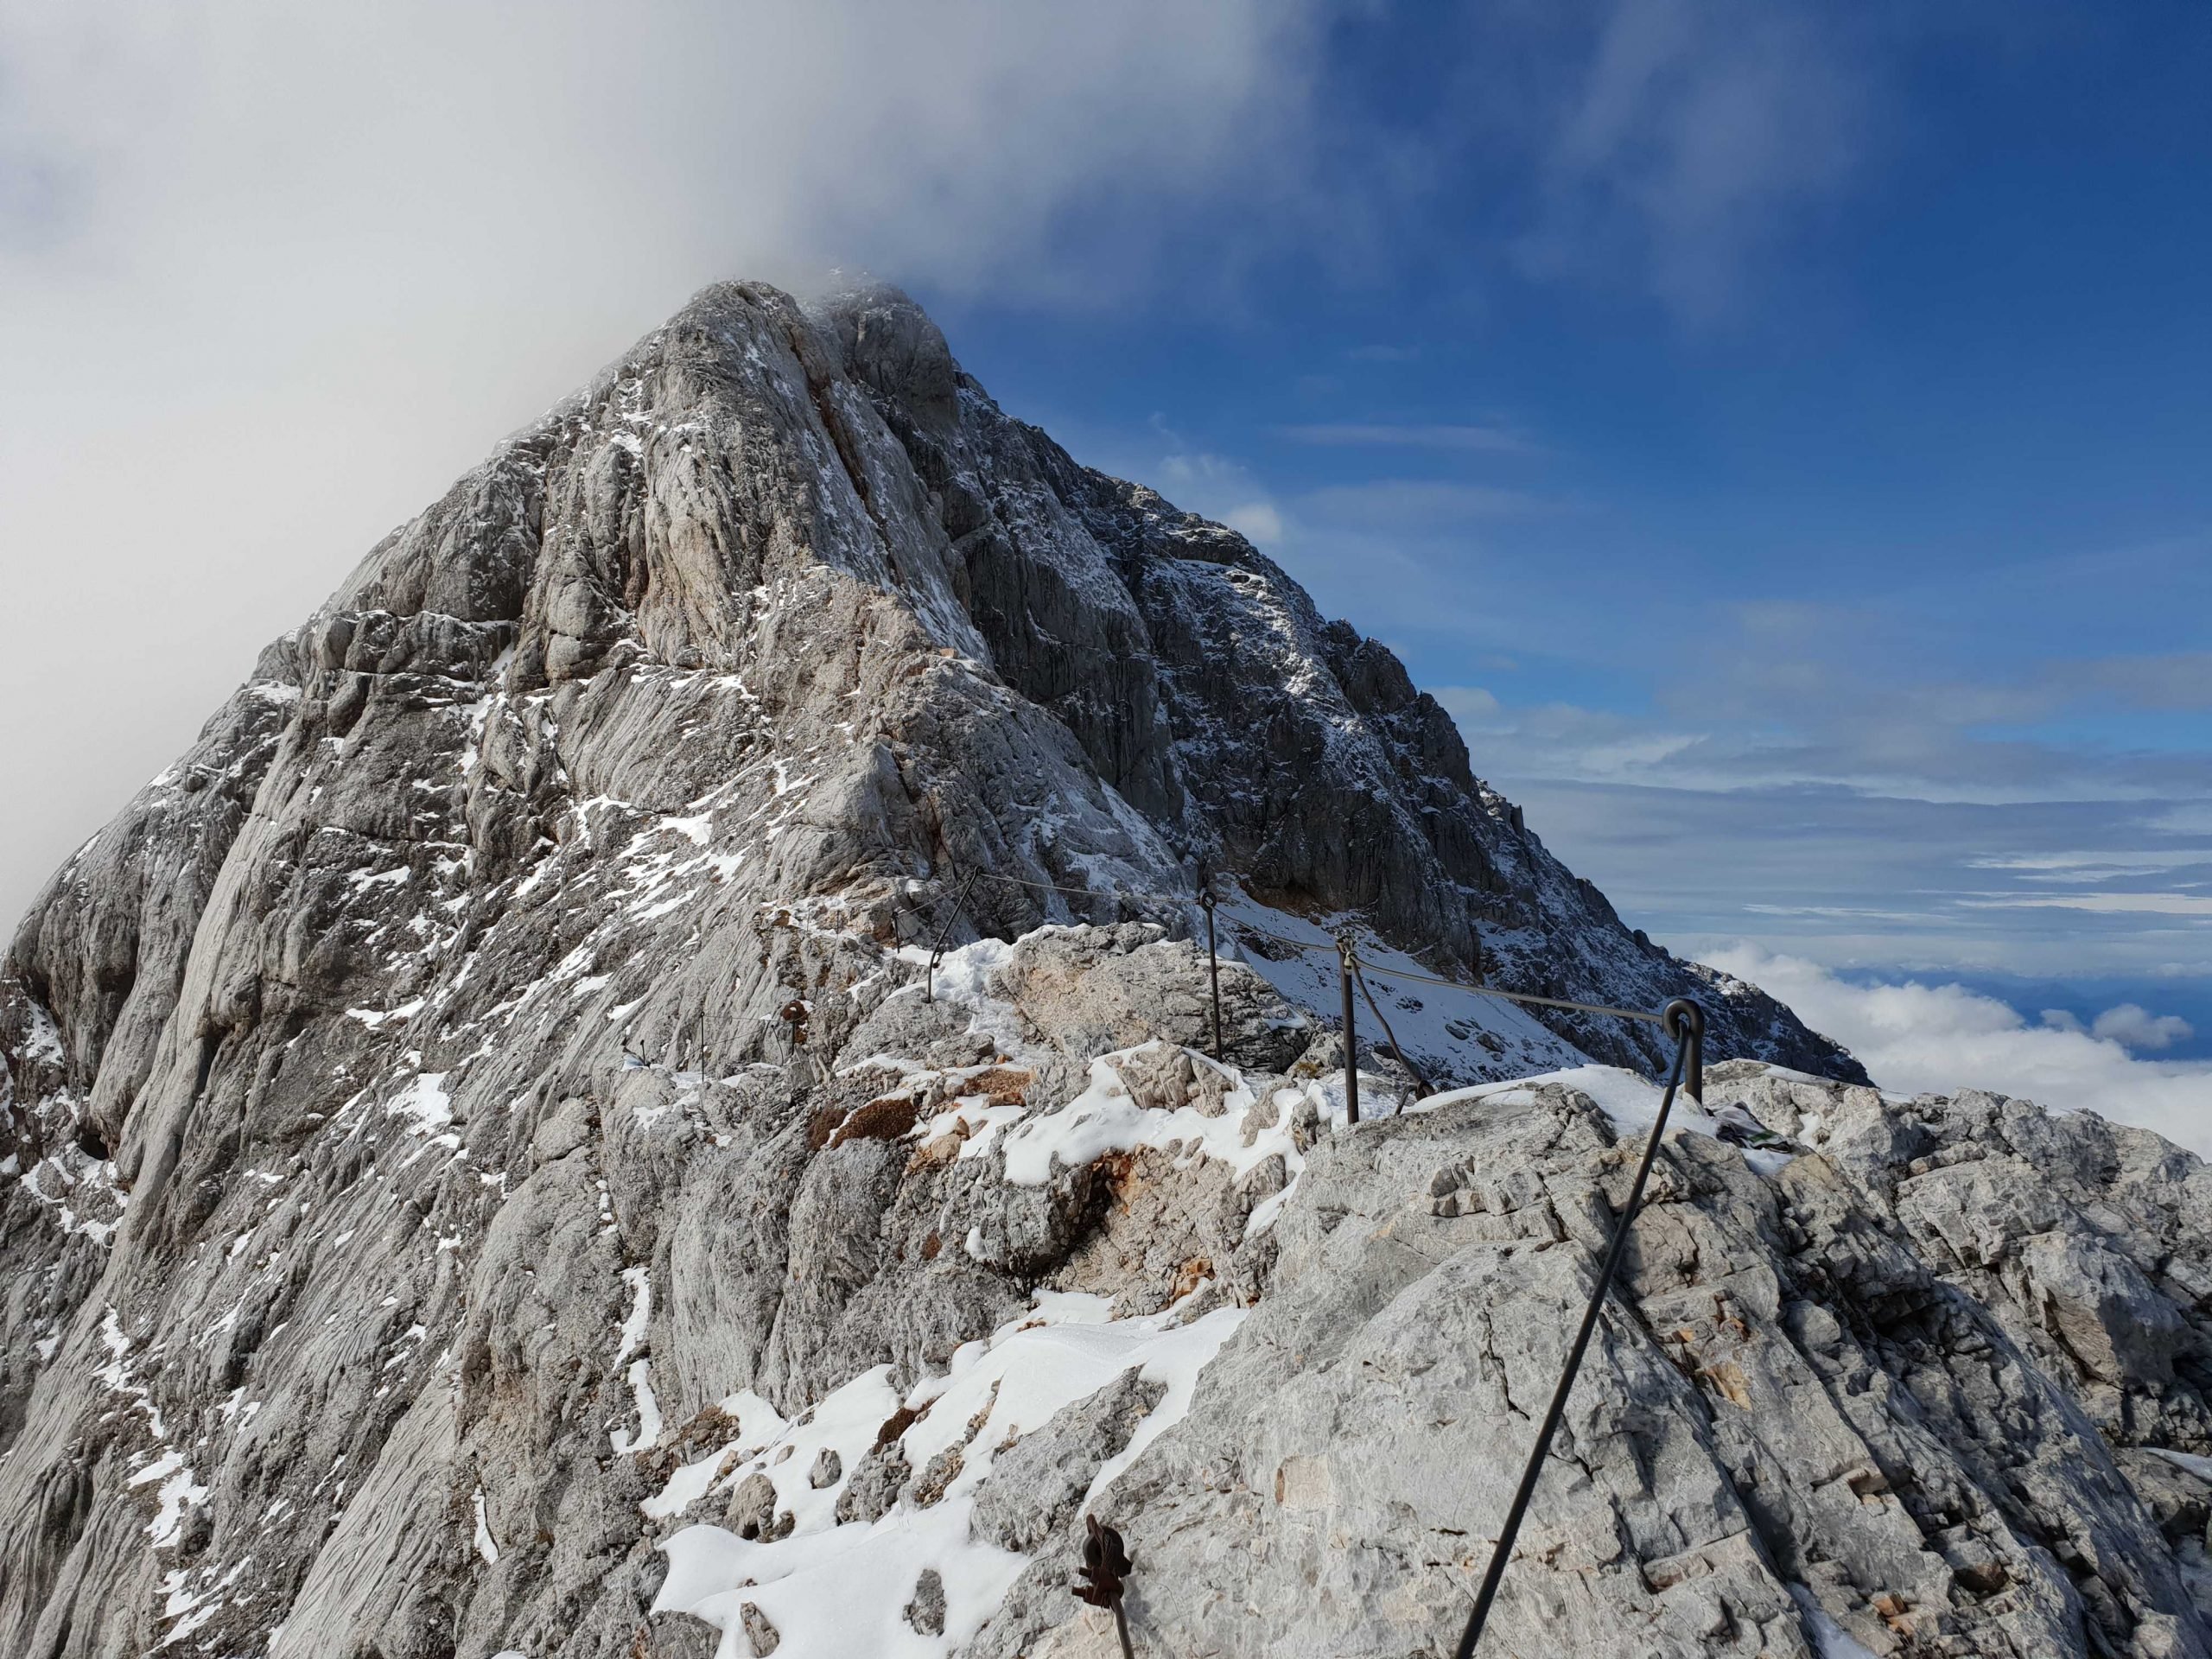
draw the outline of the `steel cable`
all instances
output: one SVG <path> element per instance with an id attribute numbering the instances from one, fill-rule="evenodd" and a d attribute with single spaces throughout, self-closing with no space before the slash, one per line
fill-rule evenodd
<path id="1" fill-rule="evenodd" d="M 1687 1073 L 1694 1081 L 1701 1073 L 1702 1013 L 1694 1003 L 1678 998 L 1656 1018 L 1677 1043 L 1658 1110 L 1611 1243 L 1507 1515 L 1454 1657 L 1471 1659 L 1499 1588 L 1512 1549 L 1563 1414 L 1590 1340 L 1625 1251 L 1676 1093 Z"/>
<path id="2" fill-rule="evenodd" d="M 1496 1000 L 1625 1019 L 1664 1026 L 1664 1015 L 1644 1011 L 1467 984 L 1414 971 L 1378 965 L 1378 972 L 1393 980 L 1404 980 Z M 963 882 L 962 896 L 976 879 L 996 880 L 1039 890 L 1096 899 L 1125 899 L 1190 905 L 1199 903 L 1197 894 L 1179 894 L 1108 888 L 1071 888 L 993 872 L 970 871 Z M 1243 935 L 1265 939 L 1303 952 L 1335 955 L 1340 948 L 1335 942 L 1303 940 L 1280 934 L 1228 913 L 1223 919 Z"/>
<path id="3" fill-rule="evenodd" d="M 1401 1065 L 1411 1076 L 1423 1098 L 1437 1092 L 1426 1077 L 1408 1057 L 1381 1010 L 1360 969 L 1357 957 L 1348 955 L 1346 959 L 1354 977 L 1367 1004 L 1382 1029 L 1392 1052 Z"/>
<path id="4" fill-rule="evenodd" d="M 1007 883 L 1027 888 L 1085 898 L 1192 905 L 1198 903 L 1197 893 L 1171 893 L 1145 890 L 1096 887 L 1075 888 L 995 872 L 979 871 L 972 873 L 976 878 Z"/>
<path id="5" fill-rule="evenodd" d="M 1663 1027 L 1664 1015 L 1643 1011 L 1469 985 L 1412 971 L 1378 966 L 1378 972 L 1392 979 L 1402 979 L 1473 995 L 1517 1002 L 1624 1018 Z"/>

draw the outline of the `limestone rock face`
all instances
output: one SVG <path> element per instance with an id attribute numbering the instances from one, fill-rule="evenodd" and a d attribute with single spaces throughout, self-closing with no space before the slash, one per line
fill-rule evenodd
<path id="1" fill-rule="evenodd" d="M 1623 1118 L 1556 1084 L 1389 1116 L 1408 1092 L 1361 1030 L 1371 1122 L 1344 1127 L 1331 966 L 1300 1001 L 1277 953 L 1348 925 L 1372 954 L 1439 976 L 1646 1008 L 1691 994 L 1711 1010 L 1713 1086 L 1802 1154 L 1679 1136 L 1500 1612 L 1525 1650 L 1567 1621 L 1591 1652 L 1804 1651 L 1833 1622 L 1873 1653 L 2203 1654 L 2208 1191 L 2200 1165 L 2153 1137 L 1986 1096 L 1898 1103 L 1773 1001 L 1644 944 L 1483 784 L 1441 709 L 1240 537 L 1089 469 L 993 404 L 904 296 L 874 289 L 818 303 L 739 283 L 712 289 L 379 545 L 152 783 L 60 871 L 13 936 L 0 983 L 0 1654 L 93 1659 L 162 1652 L 296 1659 L 1088 1651 L 1109 1637 L 1065 1589 L 1084 1515 L 1112 1517 L 1137 1556 L 1133 1613 L 1171 1651 L 1444 1651 L 1625 1175 Z M 1664 1053 L 1649 1027 L 1570 1014 L 1492 1018 L 1473 1001 L 1411 1036 L 1431 1077 L 1461 1084 L 1590 1059 L 1587 1089 L 1636 1098 Z M 1198 893 L 1222 894 L 1219 1053 Z"/>
<path id="2" fill-rule="evenodd" d="M 2212 1652 L 2200 1509 L 2212 1495 L 2212 1460 L 2190 1475 L 2128 1447 L 2143 1442 L 2199 1446 L 2209 1326 L 2203 1301 L 2164 1269 L 2193 1257 L 2212 1186 L 2198 1160 L 2139 1132 L 1984 1096 L 1884 1103 L 1874 1092 L 1738 1065 L 1714 1085 L 1773 1127 L 1797 1114 L 1814 1149 L 1762 1174 L 1735 1147 L 1693 1132 L 1673 1138 L 1635 1232 L 1624 1285 L 1586 1363 L 1484 1644 L 1509 1653 L 2000 1655 Z M 1256 1308 L 1203 1376 L 1190 1414 L 1099 1500 L 1141 1566 L 1132 1622 L 1156 1650 L 1376 1656 L 1451 1650 L 1605 1243 L 1634 1152 L 1586 1095 L 1548 1084 L 1451 1104 L 1333 1137 L 1309 1158 Z M 2125 1243 L 2157 1272 L 2077 1278 L 2109 1295 L 2123 1281 L 2153 1345 L 2117 1387 L 2108 1347 L 2072 1356 L 2033 1319 L 2051 1304 L 1997 1292 L 1898 1214 L 1923 1164 L 1866 1159 L 1878 1119 L 1902 1128 L 1960 1175 L 1955 1223 L 1999 1226 L 2015 1210 L 1966 1176 L 2003 1177 L 2015 1160 L 1987 1131 L 1993 1116 L 2042 1147 L 2032 1181 L 2073 1200 L 2027 1252 L 2069 1262 L 2095 1255 L 2094 1214 L 2130 1209 Z M 1072 1540 L 1033 1563 L 975 1651 L 998 1656 L 1092 1652 L 1097 1635 L 1065 1592 Z M 1859 1647 L 1818 1646 L 1826 1619 Z M 2098 1406 L 2118 1398 L 2134 1414 L 2124 1429 Z"/>

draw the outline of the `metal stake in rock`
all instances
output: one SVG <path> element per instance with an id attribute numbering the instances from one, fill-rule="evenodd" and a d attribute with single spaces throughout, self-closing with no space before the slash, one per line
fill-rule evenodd
<path id="1" fill-rule="evenodd" d="M 1210 887 L 1201 891 L 1197 900 L 1205 914 L 1211 1000 L 1211 1027 L 1213 1058 L 1220 1063 L 1224 1058 L 1215 913 L 1217 900 Z"/>
<path id="2" fill-rule="evenodd" d="M 1072 1593 L 1092 1605 L 1112 1609 L 1123 1659 L 1135 1659 L 1123 1605 L 1124 1584 L 1133 1567 L 1118 1530 L 1100 1522 L 1095 1516 L 1087 1516 L 1079 1583 Z"/>
<path id="3" fill-rule="evenodd" d="M 925 973 L 925 1002 L 934 1003 L 934 972 L 941 959 L 952 927 L 963 913 L 968 895 L 981 871 L 971 871 L 964 880 L 932 945 Z"/>
<path id="4" fill-rule="evenodd" d="M 1360 1120 L 1357 1086 L 1356 1019 L 1354 1005 L 1353 980 L 1356 961 L 1351 933 L 1348 930 L 1338 938 L 1344 1046 L 1344 1077 L 1347 1125 L 1357 1125 Z"/>

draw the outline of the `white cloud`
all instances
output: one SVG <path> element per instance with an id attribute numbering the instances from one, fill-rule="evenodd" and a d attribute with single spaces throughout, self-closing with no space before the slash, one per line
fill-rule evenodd
<path id="1" fill-rule="evenodd" d="M 1288 518 L 1246 466 L 1228 457 L 1190 448 L 1159 416 L 1151 423 L 1154 434 L 1173 447 L 1170 453 L 1155 460 L 1108 461 L 1108 470 L 1120 470 L 1123 475 L 1154 483 L 1178 506 L 1229 526 L 1260 547 L 1280 547 L 1294 529 Z"/>
<path id="2" fill-rule="evenodd" d="M 2087 1033 L 2075 1023 L 2031 1026 L 2009 1005 L 1955 984 L 1907 983 L 1854 987 L 1815 963 L 1742 944 L 1706 955 L 1712 965 L 1756 983 L 1788 1003 L 1810 1025 L 1850 1048 L 1881 1087 L 1904 1092 L 1949 1092 L 1975 1087 L 2031 1099 L 2057 1109 L 2090 1109 L 2113 1120 L 2148 1128 L 2198 1152 L 2212 1151 L 2212 1062 L 2151 1062 L 2132 1055 L 2120 1039 L 2140 1027 L 2125 1017 L 2107 1029 L 2107 1021 L 2140 1008 L 2110 1010 Z M 2164 1026 L 2169 1043 L 2185 1034 Z"/>
<path id="3" fill-rule="evenodd" d="M 1524 518 L 1563 511 L 1564 503 L 1513 488 L 1446 480 L 1379 479 L 1356 484 L 1323 486 L 1297 497 L 1298 514 L 1320 526 L 1371 532 L 1399 532 L 1456 527 L 1477 520 Z"/>
<path id="4" fill-rule="evenodd" d="M 1020 292 L 1096 270 L 1099 245 L 1052 270 L 1057 214 L 1071 204 L 1111 232 L 1141 196 L 1140 232 L 1163 201 L 1249 176 L 1269 142 L 1295 137 L 1315 11 L 1245 0 L 1195 9 L 1159 0 L 1105 7 L 939 0 L 899 7 L 747 0 L 648 0 L 613 20 L 588 0 L 556 0 L 532 9 L 527 29 L 493 0 L 401 0 L 372 8 L 291 8 L 264 0 L 217 0 L 187 9 L 124 3 L 14 7 L 0 29 L 11 152 L 45 162 L 52 232 L 120 268 L 249 276 L 253 261 L 277 256 L 262 281 L 281 287 L 294 263 L 340 252 L 367 263 L 351 287 L 410 270 L 537 277 L 569 298 L 580 281 L 613 279 L 632 297 L 644 272 L 682 288 L 766 260 L 791 270 L 837 259 L 896 258 L 903 272 L 973 289 Z M 531 273 L 513 256 L 559 256 L 558 266 Z"/>
<path id="5" fill-rule="evenodd" d="M 2106 851 L 2101 852 L 2065 851 L 2025 855 L 1986 855 L 1967 860 L 1971 867 L 2018 872 L 2022 880 L 2078 882 L 2177 870 L 2202 860 L 2204 854 L 2183 849 L 2158 852 Z"/>
<path id="6" fill-rule="evenodd" d="M 1872 128 L 1870 65 L 1848 25 L 1819 9 L 1775 6 L 1751 0 L 1617 0 L 1606 12 L 1568 115 L 1548 137 L 1543 218 L 1520 250 L 1529 269 L 1546 274 L 1568 270 L 1612 281 L 1623 270 L 1643 276 L 1661 298 L 1687 315 L 1710 317 L 1733 296 L 1745 257 L 1788 220 L 1786 210 L 1843 187 L 1860 162 Z"/>
<path id="7" fill-rule="evenodd" d="M 1433 689 L 1432 694 L 1439 702 L 1462 727 L 1463 732 L 1478 727 L 1479 723 L 1497 717 L 1501 714 L 1502 705 L 1498 698 L 1486 688 L 1477 686 L 1441 686 Z"/>
<path id="8" fill-rule="evenodd" d="M 2194 1037 L 2194 1028 L 2187 1020 L 2174 1015 L 2153 1015 L 2136 1003 L 2121 1003 L 2100 1014 L 2090 1027 L 2094 1036 L 2137 1051 L 2162 1051 Z"/>
<path id="9" fill-rule="evenodd" d="M 1285 524 L 1281 512 L 1271 502 L 1257 501 L 1229 510 L 1222 521 L 1259 547 L 1279 545 L 1285 537 Z"/>
<path id="10" fill-rule="evenodd" d="M 1991 907 L 2018 908 L 2061 908 L 2099 912 L 2139 913 L 2212 918 L 2212 896 L 2166 893 L 2098 893 L 2070 895 L 2006 895 L 1993 898 L 1965 899 L 1961 902 Z"/>
<path id="11" fill-rule="evenodd" d="M 521 11 L 490 0 L 402 0 L 367 6 L 31 0 L 0 10 L 0 544 L 9 601 L 0 610 L 0 751 L 18 809 L 0 830 L 0 914 L 11 918 L 67 850 L 181 748 L 270 639 L 305 615 L 377 538 L 710 280 L 741 275 L 800 285 L 835 262 L 959 296 L 1087 306 L 1132 291 L 1193 216 L 1299 197 L 1321 13 L 1334 0 L 1132 0 L 1120 4 L 650 0 L 620 8 L 556 0 Z"/>
<path id="12" fill-rule="evenodd" d="M 2087 1025 L 2072 1011 L 2062 1008 L 2042 1009 L 2040 1021 L 2045 1027 L 2072 1033 L 2086 1033 L 2136 1052 L 2159 1052 L 2190 1040 L 2196 1033 L 2190 1021 L 2177 1015 L 2153 1015 L 2139 1004 L 2126 1001 L 2105 1010 Z"/>

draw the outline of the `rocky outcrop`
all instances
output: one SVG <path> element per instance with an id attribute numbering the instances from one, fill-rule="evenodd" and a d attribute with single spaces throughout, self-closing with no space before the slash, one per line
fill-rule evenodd
<path id="1" fill-rule="evenodd" d="M 711 290 L 384 543 L 32 907 L 0 979 L 0 1653 L 99 1659 L 162 1650 L 334 1658 L 976 1649 L 1092 1641 L 1063 1572 L 1083 1514 L 1107 1512 L 1136 1550 L 1141 1623 L 1174 1641 L 1328 1654 L 1441 1643 L 1618 1187 L 1623 1154 L 1601 1096 L 1654 1070 L 1649 1029 L 1572 1014 L 1439 1015 L 1406 982 L 1376 988 L 1436 1077 L 1458 1083 L 1605 1060 L 1561 1082 L 1343 1129 L 1333 1006 L 1266 953 L 1349 925 L 1377 963 L 1642 1007 L 1693 993 L 1712 1010 L 1715 1083 L 1802 1155 L 1681 1140 L 1536 1525 L 1509 1585 L 1508 1622 L 1567 1619 L 1596 1652 L 1807 1639 L 1829 1618 L 1875 1652 L 2201 1653 L 2204 1323 L 2202 1171 L 2154 1138 L 1986 1097 L 1894 1103 L 1774 1001 L 1648 945 L 1548 854 L 1386 651 L 1332 622 L 1243 539 L 1089 470 L 988 402 L 910 302 L 875 290 L 814 307 L 739 283 Z M 1193 899 L 1204 877 L 1224 895 L 1220 1058 Z M 1376 1063 L 1370 1114 L 1408 1093 Z"/>
<path id="2" fill-rule="evenodd" d="M 1738 1065 L 1714 1089 L 1813 1149 L 1759 1173 L 1737 1148 L 1694 1132 L 1674 1137 L 1636 1231 L 1624 1283 L 1582 1376 L 1486 1641 L 1503 1651 L 1634 1655 L 2199 1653 L 2212 1649 L 2200 1510 L 2211 1487 L 2132 1446 L 2207 1443 L 2197 1421 L 2212 1331 L 2202 1299 L 2185 1287 L 2212 1185 L 2199 1160 L 2140 1132 L 1984 1096 L 1886 1102 L 1873 1092 Z M 1588 1095 L 1549 1084 L 1494 1091 L 1335 1138 L 1315 1154 L 1274 1234 L 1274 1263 L 1255 1310 L 1205 1374 L 1189 1417 L 1101 1499 L 1140 1566 L 1133 1622 L 1158 1650 L 1366 1655 L 1449 1650 L 1558 1366 L 1637 1151 Z M 2045 1323 L 2063 1319 L 2065 1289 L 1985 1298 L 1942 1232 L 1999 1234 L 2042 1205 L 2050 1230 L 2014 1239 L 2023 1258 L 2107 1261 L 2087 1282 L 2107 1288 L 2131 1254 L 2150 1264 L 2126 1279 L 2145 1341 L 2120 1369 L 2103 1345 L 2068 1354 Z M 1018 1582 L 977 1653 L 1045 1655 L 1098 1651 L 1098 1632 L 1065 1592 L 1071 1530 Z M 1987 1129 L 1993 1117 L 2049 1156 L 2024 1167 Z M 1859 1646 L 1817 1646 L 1830 1624 Z"/>

